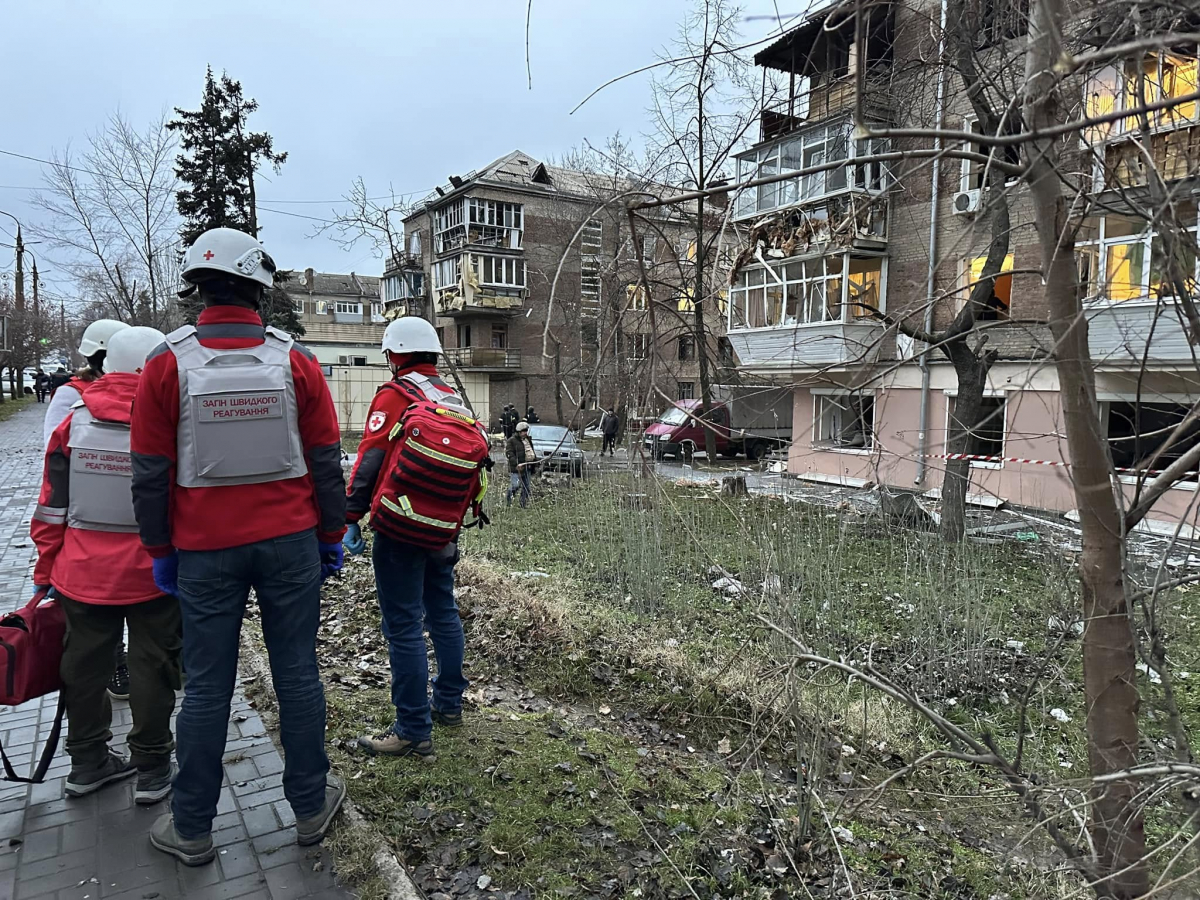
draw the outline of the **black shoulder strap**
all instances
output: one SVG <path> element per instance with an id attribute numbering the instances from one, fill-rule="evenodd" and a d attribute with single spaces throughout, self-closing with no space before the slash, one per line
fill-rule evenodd
<path id="1" fill-rule="evenodd" d="M 39 784 L 44 782 L 46 774 L 57 751 L 65 709 L 63 698 L 60 692 L 54 721 L 51 732 L 32 777 L 28 778 L 18 776 L 0 744 L 0 762 L 2 762 L 6 781 L 28 784 Z"/>

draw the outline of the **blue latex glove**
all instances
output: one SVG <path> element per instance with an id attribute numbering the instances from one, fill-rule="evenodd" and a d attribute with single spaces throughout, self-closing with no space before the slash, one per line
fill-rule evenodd
<path id="1" fill-rule="evenodd" d="M 175 595 L 177 591 L 178 569 L 178 553 L 173 551 L 170 555 L 152 560 L 153 572 L 153 579 L 156 585 L 164 594 Z"/>
<path id="2" fill-rule="evenodd" d="M 365 552 L 366 548 L 366 542 L 362 535 L 361 528 L 358 523 L 352 523 L 347 526 L 347 530 L 342 542 L 346 552 L 352 555 L 359 555 Z"/>
<path id="3" fill-rule="evenodd" d="M 38 603 L 47 597 L 51 589 L 50 585 L 34 585 L 35 591 L 30 603 Z"/>
<path id="4" fill-rule="evenodd" d="M 323 580 L 337 573 L 342 569 L 344 560 L 344 551 L 342 542 L 331 544 L 319 543 L 319 547 L 321 563 L 321 576 Z"/>

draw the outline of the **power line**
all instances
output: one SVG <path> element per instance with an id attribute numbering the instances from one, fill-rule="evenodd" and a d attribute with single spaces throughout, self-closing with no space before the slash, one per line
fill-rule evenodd
<path id="1" fill-rule="evenodd" d="M 9 156 L 45 165 L 64 168 L 71 171 L 75 171 L 91 175 L 95 177 L 106 177 L 95 171 L 61 162 L 57 162 L 7 150 L 0 149 L 0 154 Z M 264 199 L 264 202 L 278 204 L 312 204 L 343 203 L 350 202 L 346 196 L 331 200 L 283 199 Z M 431 187 L 398 193 L 364 198 L 368 202 L 388 200 L 398 197 L 402 198 L 430 192 L 435 189 Z M 19 190 L 41 190 L 45 188 L 8 185 L 0 185 L 0 188 Z"/>

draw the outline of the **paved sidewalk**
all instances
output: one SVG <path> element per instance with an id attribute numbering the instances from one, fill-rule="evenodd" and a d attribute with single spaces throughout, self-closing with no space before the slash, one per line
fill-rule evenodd
<path id="1" fill-rule="evenodd" d="M 229 726 L 224 785 L 214 827 L 214 842 L 220 847 L 216 863 L 192 870 L 151 848 L 146 834 L 167 804 L 139 808 L 132 803 L 132 781 L 114 785 L 79 800 L 67 800 L 62 792 L 70 764 L 61 747 L 43 785 L 26 786 L 0 781 L 0 900 L 95 900 L 100 897 L 127 900 L 340 900 L 352 896 L 335 885 L 329 853 L 321 847 L 301 848 L 295 843 L 294 818 L 281 790 L 282 761 L 257 714 L 238 690 Z M 34 405 L 0 424 L 0 614 L 22 606 L 32 592 L 30 578 L 35 550 L 29 536 L 29 521 L 37 499 L 41 473 L 41 428 L 45 405 Z M 57 702 L 56 695 L 15 708 L 0 708 L 0 740 L 19 774 L 28 774 L 49 732 Z M 123 741 L 132 724 L 128 703 L 114 702 L 114 746 L 126 753 Z"/>

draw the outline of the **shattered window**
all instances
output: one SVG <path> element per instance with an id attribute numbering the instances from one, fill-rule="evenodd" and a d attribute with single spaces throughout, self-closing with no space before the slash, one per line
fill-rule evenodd
<path id="1" fill-rule="evenodd" d="M 1128 401 L 1112 401 L 1104 403 L 1103 412 L 1109 447 L 1113 463 L 1123 475 L 1156 474 L 1164 469 L 1190 449 L 1200 438 L 1200 422 L 1193 422 L 1172 440 L 1173 431 L 1190 413 L 1191 405 L 1169 402 L 1139 402 L 1135 399 Z M 1188 480 L 1197 482 L 1198 474 L 1194 471 L 1187 475 Z"/>
<path id="2" fill-rule="evenodd" d="M 883 299 L 881 295 L 881 275 L 883 262 L 881 258 L 864 258 L 860 259 L 852 257 L 849 261 L 848 274 L 848 288 L 847 305 L 848 317 L 854 319 L 873 316 L 873 310 L 883 310 Z"/>
<path id="3" fill-rule="evenodd" d="M 817 407 L 815 445 L 841 449 L 872 449 L 874 440 L 874 393 L 847 392 L 838 394 L 821 394 L 814 397 Z"/>
<path id="4" fill-rule="evenodd" d="M 1012 282 L 1012 270 L 1014 262 L 1014 254 L 1008 253 L 1002 263 L 1001 272 L 994 281 L 991 301 L 985 308 L 976 310 L 976 319 L 982 321 L 1008 319 L 1011 300 Z M 976 284 L 982 277 L 986 256 L 979 256 L 968 261 L 966 268 L 966 282 L 964 286 L 959 308 L 969 300 L 971 292 Z"/>
<path id="5" fill-rule="evenodd" d="M 966 453 L 971 455 L 993 457 L 1003 456 L 1006 418 L 1006 397 L 982 397 L 977 422 L 969 435 Z M 948 412 L 952 427 L 962 428 L 963 424 L 957 420 L 957 397 L 951 397 Z M 986 459 L 971 462 L 987 462 Z"/>
<path id="6" fill-rule="evenodd" d="M 1164 243 L 1145 221 L 1131 216 L 1113 214 L 1086 219 L 1080 228 L 1076 249 L 1080 282 L 1086 298 L 1115 301 L 1168 298 L 1176 296 L 1174 280 L 1180 277 L 1194 292 L 1197 279 L 1197 231 L 1194 224 L 1176 234 L 1175 278 L 1172 277 Z M 1184 223 L 1195 222 L 1196 205 L 1188 203 L 1177 206 L 1176 215 Z"/>

